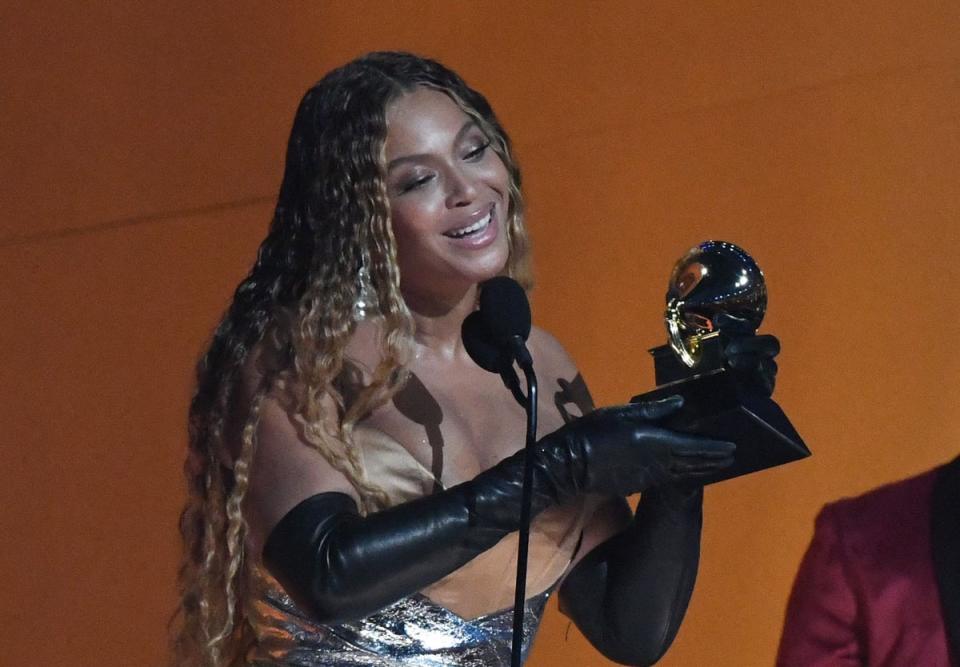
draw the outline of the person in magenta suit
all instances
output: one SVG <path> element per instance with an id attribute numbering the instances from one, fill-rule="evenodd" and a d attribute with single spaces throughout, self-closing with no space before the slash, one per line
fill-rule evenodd
<path id="1" fill-rule="evenodd" d="M 946 667 L 960 664 L 960 457 L 926 473 L 877 488 L 858 497 L 845 499 L 826 505 L 817 517 L 814 536 L 798 572 L 788 604 L 777 660 L 778 667 L 856 666 L 901 666 Z"/>

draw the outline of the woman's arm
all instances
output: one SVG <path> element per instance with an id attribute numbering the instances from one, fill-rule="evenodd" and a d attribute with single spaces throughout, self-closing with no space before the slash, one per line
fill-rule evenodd
<path id="1" fill-rule="evenodd" d="M 341 493 L 321 493 L 305 499 L 284 516 L 271 531 L 264 549 L 264 562 L 292 597 L 325 624 L 360 618 L 418 590 L 452 572 L 518 528 L 525 451 L 521 450 L 464 484 L 360 518 L 353 500 Z M 533 516 L 553 504 L 566 502 L 578 495 L 602 490 L 625 494 L 678 480 L 710 474 L 732 462 L 732 444 L 663 430 L 654 424 L 661 412 L 674 406 L 670 404 L 631 405 L 595 411 L 566 425 L 539 440 L 534 453 Z"/>
<path id="2" fill-rule="evenodd" d="M 293 420 L 272 398 L 262 408 L 259 446 L 252 469 L 246 507 L 254 544 L 264 535 L 264 563 L 294 599 L 323 623 L 335 623 L 362 617 L 416 591 L 452 572 L 517 528 L 524 456 L 522 450 L 464 484 L 362 518 L 356 511 L 356 496 L 345 477 L 301 439 Z M 626 494 L 672 480 L 711 473 L 731 461 L 732 445 L 660 429 L 654 422 L 660 413 L 674 406 L 666 404 L 651 406 L 635 405 L 596 411 L 549 434 L 538 443 L 534 479 L 534 513 L 583 493 L 600 491 Z"/>
<path id="3" fill-rule="evenodd" d="M 560 610 L 575 622 L 582 632 L 599 651 L 612 660 L 629 665 L 649 665 L 657 661 L 670 646 L 678 630 L 693 590 L 699 559 L 700 534 L 702 522 L 702 488 L 684 492 L 664 487 L 644 493 L 635 515 L 631 520 L 629 507 L 622 498 L 613 499 L 598 510 L 599 520 L 590 522 L 598 528 L 589 537 L 594 544 L 619 526 L 624 528 L 603 541 L 575 564 L 565 579 L 559 591 Z"/>
<path id="4" fill-rule="evenodd" d="M 560 608 L 600 652 L 614 661 L 636 665 L 652 664 L 666 651 L 676 634 L 691 594 L 698 564 L 702 493 L 695 491 L 687 494 L 666 490 L 645 492 L 635 517 L 624 497 L 607 496 L 587 520 L 580 549 L 559 590 Z M 557 406 L 565 420 L 570 418 L 570 412 L 585 414 L 593 408 L 593 401 L 587 386 L 572 360 L 558 342 L 544 332 L 536 330 L 534 339 L 545 367 L 552 370 L 558 378 Z"/>
<path id="5" fill-rule="evenodd" d="M 614 661 L 632 665 L 650 665 L 659 660 L 674 640 L 691 597 L 699 564 L 703 493 L 702 487 L 688 484 L 668 484 L 655 487 L 644 493 L 634 517 L 624 498 L 612 498 L 595 513 L 584 536 L 583 556 L 574 563 L 559 591 L 560 607 L 599 651 Z M 779 343 L 773 336 L 754 336 L 753 331 L 737 327 L 739 322 L 733 318 L 723 319 L 724 354 L 732 370 L 748 383 L 769 395 L 773 391 L 777 368 L 774 358 L 779 353 Z M 589 397 L 585 384 L 580 392 Z"/>

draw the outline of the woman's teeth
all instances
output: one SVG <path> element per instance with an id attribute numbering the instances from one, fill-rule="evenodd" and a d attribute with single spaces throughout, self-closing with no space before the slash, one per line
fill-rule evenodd
<path id="1" fill-rule="evenodd" d="M 489 212 L 486 216 L 470 226 L 450 231 L 445 234 L 448 236 L 454 238 L 462 238 L 480 231 L 487 227 L 491 221 L 492 216 Z"/>

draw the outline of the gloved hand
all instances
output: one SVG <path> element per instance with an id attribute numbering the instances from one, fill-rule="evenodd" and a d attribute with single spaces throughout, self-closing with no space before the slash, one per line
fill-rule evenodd
<path id="1" fill-rule="evenodd" d="M 559 452 L 582 452 L 586 478 L 582 490 L 615 495 L 625 495 L 648 490 L 661 485 L 697 479 L 714 473 L 732 463 L 736 444 L 668 430 L 656 424 L 676 411 L 684 404 L 681 396 L 673 396 L 659 400 L 597 410 L 547 436 L 541 442 L 542 456 L 555 456 Z"/>
<path id="2" fill-rule="evenodd" d="M 352 500 L 344 494 L 326 492 L 307 499 L 286 514 L 268 536 L 264 551 L 264 562 L 290 595 L 321 622 L 332 623 L 363 617 L 444 577 L 519 528 L 519 521 L 525 451 L 521 450 L 468 482 L 361 518 Z M 652 403 L 640 403 L 598 410 L 571 422 L 541 439 L 535 447 L 532 517 L 553 504 L 567 501 L 581 493 L 628 494 L 683 480 L 694 480 L 733 463 L 734 444 L 670 431 L 655 424 L 683 404 L 679 396 Z"/>
<path id="3" fill-rule="evenodd" d="M 656 424 L 683 406 L 682 396 L 672 396 L 661 400 L 599 409 L 569 423 L 540 440 L 535 448 L 533 499 L 534 514 L 552 504 L 565 502 L 579 494 L 589 492 L 623 496 L 665 485 L 706 477 L 732 464 L 736 444 L 668 430 Z M 500 526 L 515 525 L 519 512 L 519 503 L 525 452 L 521 451 L 475 478 L 474 483 L 482 486 L 485 492 L 476 495 L 475 513 Z"/>
<path id="4" fill-rule="evenodd" d="M 720 332 L 720 338 L 724 356 L 729 366 L 746 385 L 754 388 L 766 396 L 771 396 L 775 388 L 777 364 L 774 359 L 780 351 L 780 345 L 777 338 L 769 334 L 757 335 L 749 324 L 743 319 L 727 314 L 719 314 L 713 322 Z"/>

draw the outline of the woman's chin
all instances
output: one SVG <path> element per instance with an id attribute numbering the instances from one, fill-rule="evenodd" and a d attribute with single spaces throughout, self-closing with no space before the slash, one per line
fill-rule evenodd
<path id="1" fill-rule="evenodd" d="M 509 249 L 505 247 L 497 249 L 497 252 L 492 252 L 485 257 L 476 259 L 468 269 L 474 281 L 480 283 L 505 273 L 509 256 Z"/>
<path id="2" fill-rule="evenodd" d="M 478 284 L 486 281 L 498 276 L 503 276 L 506 272 L 506 261 L 493 263 L 488 266 L 482 267 L 472 271 L 464 276 L 467 281 L 472 284 Z"/>
<path id="3" fill-rule="evenodd" d="M 472 261 L 461 263 L 450 263 L 444 276 L 437 275 L 434 281 L 437 286 L 445 285 L 451 288 L 464 289 L 486 281 L 497 276 L 505 274 L 506 268 L 506 253 L 502 255 L 494 254 L 481 258 L 476 258 Z"/>
<path id="4" fill-rule="evenodd" d="M 422 264 L 419 270 L 401 268 L 401 291 L 408 300 L 414 300 L 422 305 L 426 301 L 435 300 L 445 302 L 458 299 L 475 286 L 492 278 L 505 274 L 508 252 L 490 253 L 483 257 L 475 257 L 468 261 L 448 261 L 445 267 L 435 266 L 433 271 L 424 271 Z M 404 276 L 409 276 L 405 281 Z"/>

